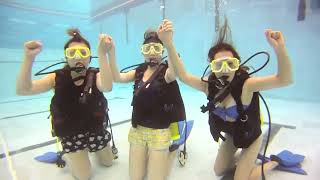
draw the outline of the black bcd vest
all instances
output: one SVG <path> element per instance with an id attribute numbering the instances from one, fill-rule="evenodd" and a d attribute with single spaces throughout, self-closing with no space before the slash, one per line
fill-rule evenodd
<path id="1" fill-rule="evenodd" d="M 102 132 L 104 128 L 102 123 L 109 118 L 107 113 L 108 107 L 107 99 L 104 97 L 103 93 L 98 90 L 96 86 L 96 74 L 100 71 L 95 68 L 88 68 L 85 79 L 83 84 L 79 86 L 75 85 L 71 77 L 70 70 L 68 66 L 60 70 L 56 71 L 54 94 L 52 98 L 50 106 L 50 110 L 52 118 L 52 127 L 54 134 L 59 137 L 64 136 L 69 136 L 81 133 L 90 132 Z"/>
<path id="2" fill-rule="evenodd" d="M 133 108 L 132 117 L 132 126 L 136 128 L 138 124 L 139 125 L 146 127 L 157 129 L 163 129 L 169 127 L 170 123 L 180 121 L 186 119 L 184 104 L 182 99 L 177 81 L 174 81 L 170 83 L 166 83 L 164 76 L 168 66 L 167 64 L 162 64 L 159 66 L 164 66 L 160 72 L 156 75 L 155 79 L 151 82 L 149 86 L 140 90 L 138 94 L 133 96 L 132 104 Z M 137 90 L 143 83 L 142 79 L 145 72 L 147 68 L 147 65 L 143 64 L 136 69 L 134 86 L 134 90 L 133 95 Z"/>
<path id="3" fill-rule="evenodd" d="M 235 147 L 242 148 L 246 148 L 250 146 L 261 134 L 261 129 L 259 99 L 258 92 L 254 92 L 251 103 L 245 111 L 243 105 L 241 99 L 242 90 L 244 82 L 250 77 L 247 72 L 241 69 L 236 71 L 235 76 L 231 83 L 231 94 L 235 101 L 236 101 L 237 109 L 239 116 L 235 122 L 227 122 L 222 119 L 218 116 L 213 113 L 215 106 L 209 106 L 209 119 L 210 131 L 214 139 L 214 140 L 218 142 L 219 138 L 223 139 L 225 138 L 221 135 L 221 131 L 232 135 Z M 208 80 L 209 84 L 208 89 L 209 93 L 207 98 L 209 101 L 208 105 L 215 97 L 219 90 L 215 85 L 214 81 L 216 78 L 213 74 L 210 75 Z"/>

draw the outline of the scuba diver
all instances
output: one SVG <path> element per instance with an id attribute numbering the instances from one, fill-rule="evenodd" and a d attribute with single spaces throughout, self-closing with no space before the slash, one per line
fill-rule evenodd
<path id="1" fill-rule="evenodd" d="M 74 178 L 81 180 L 89 180 L 92 172 L 88 152 L 95 152 L 95 153 L 100 164 L 106 166 L 111 166 L 113 158 L 112 151 L 109 143 L 111 138 L 110 134 L 106 129 L 109 120 L 107 99 L 104 97 L 103 92 L 110 92 L 112 89 L 112 77 L 106 54 L 110 49 L 109 43 L 110 39 L 106 34 L 100 34 L 98 48 L 99 64 L 100 70 L 89 66 L 91 59 L 91 48 L 89 43 L 80 33 L 79 29 L 69 29 L 68 33 L 71 37 L 65 44 L 64 49 L 66 64 L 63 68 L 49 73 L 44 77 L 38 80 L 32 80 L 31 75 L 33 63 L 36 57 L 41 51 L 43 47 L 42 42 L 35 40 L 24 43 L 24 58 L 21 70 L 17 80 L 16 91 L 18 95 L 33 95 L 43 93 L 52 89 L 55 91 L 51 101 L 50 109 L 53 133 L 60 141 L 70 169 Z"/>
<path id="2" fill-rule="evenodd" d="M 252 180 L 259 179 L 264 172 L 260 166 L 256 166 L 255 162 L 262 142 L 262 137 L 260 117 L 259 99 L 258 92 L 260 91 L 287 86 L 293 83 L 291 63 L 286 50 L 284 38 L 281 32 L 268 29 L 264 32 L 268 42 L 273 48 L 277 56 L 278 62 L 278 72 L 274 75 L 263 77 L 250 77 L 246 67 L 240 66 L 240 56 L 230 42 L 226 42 L 230 30 L 226 20 L 220 31 L 217 41 L 214 46 L 209 49 L 208 58 L 212 72 L 209 77 L 201 78 L 188 73 L 185 69 L 182 61 L 177 54 L 173 42 L 173 29 L 172 22 L 168 20 L 164 20 L 158 33 L 160 39 L 164 44 L 167 49 L 169 58 L 179 79 L 188 85 L 206 94 L 208 101 L 207 106 L 201 107 L 203 113 L 208 111 L 209 117 L 209 123 L 211 135 L 216 142 L 220 139 L 224 140 L 220 145 L 213 169 L 217 176 L 224 175 L 227 171 L 232 169 L 236 166 L 234 180 Z M 264 164 L 265 170 L 269 171 L 276 167 L 279 163 L 276 161 L 270 161 Z M 242 149 L 239 158 L 235 158 L 236 151 L 240 148 Z M 224 136 L 220 133 L 224 131 Z"/>
<path id="3" fill-rule="evenodd" d="M 175 73 L 170 63 L 168 64 L 162 62 L 162 55 L 164 50 L 163 45 L 155 30 L 149 29 L 145 32 L 143 44 L 141 48 L 141 52 L 145 59 L 144 63 L 139 64 L 137 68 L 126 72 L 121 71 L 119 72 L 116 64 L 115 49 L 113 48 L 109 53 L 110 61 L 109 61 L 114 81 L 120 83 L 134 82 L 132 106 L 133 107 L 132 118 L 132 126 L 129 132 L 128 139 L 130 144 L 129 157 L 129 175 L 131 180 L 142 180 L 147 176 L 149 180 L 166 180 L 171 168 L 171 162 L 175 154 L 175 148 L 170 148 L 172 137 L 176 133 L 173 133 L 178 121 L 186 120 L 184 104 L 181 96 L 178 84 L 175 77 Z M 114 44 L 111 42 L 110 46 L 114 47 Z"/>

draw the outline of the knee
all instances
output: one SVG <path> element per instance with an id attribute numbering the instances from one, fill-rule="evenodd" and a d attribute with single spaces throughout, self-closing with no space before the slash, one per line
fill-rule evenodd
<path id="1" fill-rule="evenodd" d="M 225 169 L 227 168 L 224 168 L 217 163 L 215 163 L 214 166 L 213 170 L 216 176 L 221 176 L 225 173 Z"/>
<path id="2" fill-rule="evenodd" d="M 97 152 L 96 151 L 96 156 L 98 159 L 99 164 L 103 166 L 109 167 L 112 166 L 113 156 L 113 154 L 111 148 L 108 146 L 103 149 Z"/>
<path id="3" fill-rule="evenodd" d="M 106 158 L 104 159 L 99 159 L 99 163 L 104 166 L 108 167 L 112 166 L 112 158 Z"/>
<path id="4" fill-rule="evenodd" d="M 76 180 L 88 180 L 90 179 L 92 174 L 91 173 L 91 169 L 86 169 L 88 170 L 77 171 L 79 172 L 73 172 L 73 176 L 74 176 Z"/>

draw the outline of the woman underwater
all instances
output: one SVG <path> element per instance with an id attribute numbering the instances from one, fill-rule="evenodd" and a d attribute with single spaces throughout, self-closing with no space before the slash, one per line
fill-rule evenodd
<path id="1" fill-rule="evenodd" d="M 89 68 L 89 64 L 91 60 L 91 51 L 89 42 L 82 37 L 78 29 L 69 29 L 68 33 L 71 37 L 65 44 L 64 49 L 67 65 L 63 68 L 45 76 L 38 80 L 31 80 L 32 65 L 36 57 L 41 51 L 43 47 L 42 42 L 34 40 L 24 43 L 24 58 L 21 70 L 17 80 L 16 91 L 18 95 L 33 95 L 42 93 L 54 89 L 54 94 L 51 101 L 50 110 L 52 118 L 53 133 L 58 137 L 61 142 L 63 150 L 66 154 L 68 164 L 73 176 L 77 179 L 82 180 L 88 180 L 91 176 L 91 167 L 88 152 L 95 152 L 99 163 L 105 166 L 111 166 L 113 157 L 109 143 L 111 138 L 109 133 L 106 129 L 108 117 L 108 112 L 107 101 L 102 92 L 108 92 L 112 90 L 112 77 L 111 72 L 106 55 L 110 48 L 107 43 L 110 39 L 106 34 L 100 34 L 98 48 L 99 63 L 100 71 L 94 68 Z M 90 80 L 89 92 L 85 92 L 85 88 L 88 86 Z"/>
<path id="2" fill-rule="evenodd" d="M 167 49 L 169 57 L 177 75 L 182 82 L 200 91 L 205 93 L 209 102 L 206 111 L 209 111 L 209 122 L 211 134 L 216 142 L 220 138 L 224 140 L 220 145 L 213 169 L 216 175 L 220 176 L 236 166 L 234 180 L 254 180 L 261 177 L 261 166 L 256 166 L 255 162 L 262 143 L 262 136 L 260 124 L 259 99 L 257 92 L 287 86 L 293 82 L 291 64 L 285 46 L 284 38 L 281 32 L 268 29 L 264 32 L 268 42 L 273 48 L 277 56 L 278 62 L 278 73 L 274 75 L 263 77 L 250 77 L 246 69 L 240 66 L 240 56 L 231 43 L 225 42 L 229 28 L 226 21 L 220 31 L 218 39 L 215 45 L 209 49 L 208 58 L 212 72 L 208 78 L 204 80 L 186 72 L 182 61 L 177 54 L 173 42 L 173 28 L 172 23 L 168 20 L 164 20 L 158 33 L 159 37 Z M 212 102 L 220 93 L 220 87 L 215 85 L 218 79 L 224 83 L 230 85 L 231 91 L 225 99 L 217 106 L 212 106 Z M 271 170 L 279 164 L 274 160 L 265 164 L 265 170 Z M 243 149 L 236 165 L 234 156 L 239 147 Z M 224 136 L 220 135 L 222 131 L 226 134 Z"/>
<path id="3" fill-rule="evenodd" d="M 159 38 L 156 31 L 149 29 L 144 33 L 144 39 L 141 51 L 145 59 L 145 63 L 141 64 L 137 69 L 122 73 L 119 72 L 115 60 L 115 49 L 110 50 L 110 66 L 114 81 L 122 83 L 134 82 L 133 98 L 132 103 L 133 108 L 132 117 L 132 125 L 128 137 L 130 145 L 129 158 L 129 175 L 131 180 L 143 180 L 146 175 L 149 180 L 165 180 L 169 174 L 171 161 L 175 153 L 169 153 L 169 147 L 171 143 L 171 137 L 170 124 L 180 121 L 185 120 L 185 111 L 184 106 L 178 85 L 176 81 L 175 74 L 170 63 L 168 64 L 162 63 L 163 44 Z"/>

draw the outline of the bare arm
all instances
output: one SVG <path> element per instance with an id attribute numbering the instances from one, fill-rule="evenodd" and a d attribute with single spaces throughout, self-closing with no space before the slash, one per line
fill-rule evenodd
<path id="1" fill-rule="evenodd" d="M 289 57 L 285 48 L 284 41 L 282 34 L 279 32 L 273 31 L 268 29 L 265 33 L 268 41 L 273 47 L 277 56 L 278 66 L 278 70 L 277 74 L 269 76 L 263 77 L 254 77 L 250 78 L 245 82 L 244 87 L 243 87 L 246 92 L 255 92 L 259 91 L 272 89 L 290 85 L 293 81 L 292 74 L 292 68 L 291 63 Z"/>
<path id="2" fill-rule="evenodd" d="M 106 63 L 107 59 L 106 55 L 98 55 L 99 57 L 99 64 L 100 70 L 97 74 L 96 83 L 98 89 L 102 92 L 110 92 L 112 89 L 112 77 L 110 68 L 107 62 Z"/>
<path id="3" fill-rule="evenodd" d="M 177 74 L 177 75 L 181 81 L 194 88 L 205 93 L 206 94 L 208 94 L 208 87 L 207 83 L 203 82 L 200 77 L 195 76 L 189 73 L 185 70 L 184 65 L 182 61 L 178 55 L 172 42 L 171 44 L 167 44 L 167 46 L 169 57 L 169 61 L 171 61 L 175 69 L 175 71 Z"/>
<path id="4" fill-rule="evenodd" d="M 176 75 L 174 70 L 174 66 L 173 66 L 171 61 L 169 58 L 168 63 L 168 69 L 166 70 L 165 77 L 166 82 L 168 83 L 172 82 L 176 80 Z"/>
<path id="5" fill-rule="evenodd" d="M 109 53 L 109 63 L 111 70 L 114 82 L 125 83 L 126 83 L 134 81 L 135 74 L 135 70 L 130 71 L 126 73 L 120 73 L 117 66 L 116 62 L 115 49 L 113 48 Z"/>
<path id="6" fill-rule="evenodd" d="M 55 74 L 50 74 L 39 80 L 34 80 L 33 82 L 31 77 L 32 69 L 32 65 L 36 55 L 40 52 L 42 48 L 42 44 L 38 41 L 30 41 L 25 43 L 25 53 L 24 58 L 19 75 L 18 74 L 16 85 L 16 93 L 19 95 L 30 95 L 39 94 L 48 91 L 54 87 L 55 78 Z"/>
<path id="7" fill-rule="evenodd" d="M 112 89 L 112 76 L 110 67 L 108 63 L 107 62 L 107 54 L 106 56 L 107 51 L 111 48 L 110 47 L 109 45 L 108 47 L 109 41 L 112 41 L 111 37 L 104 34 L 100 34 L 99 38 L 98 51 L 99 63 L 100 71 L 101 72 L 97 73 L 96 84 L 98 89 L 102 92 L 110 92 Z"/>
<path id="8" fill-rule="evenodd" d="M 169 54 L 168 57 L 169 55 L 168 60 L 169 58 L 168 63 L 168 69 L 166 71 L 165 75 L 165 79 L 167 83 L 170 83 L 176 80 L 176 74 L 174 68 L 174 67 L 171 60 L 170 59 L 169 60 L 170 56 Z M 158 34 L 161 30 L 162 32 L 161 28 L 161 24 L 158 29 Z"/>
<path id="9" fill-rule="evenodd" d="M 186 72 L 182 61 L 178 55 L 178 54 L 174 46 L 172 38 L 173 34 L 173 30 L 171 21 L 165 20 L 164 21 L 160 28 L 158 32 L 159 36 L 159 37 L 163 42 L 168 52 L 169 59 L 169 63 L 171 63 L 174 68 L 174 71 L 181 81 L 182 81 L 186 84 L 196 89 L 205 93 L 206 94 L 208 94 L 208 84 L 200 80 L 202 79 L 198 77 Z"/>

